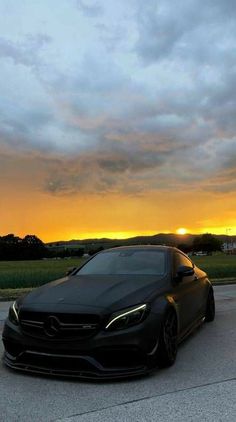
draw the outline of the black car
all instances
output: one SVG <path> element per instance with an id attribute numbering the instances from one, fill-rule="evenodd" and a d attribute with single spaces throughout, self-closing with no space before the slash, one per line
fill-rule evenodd
<path id="1" fill-rule="evenodd" d="M 176 248 L 161 246 L 132 246 L 109 249 L 95 255 L 83 265 L 64 278 L 46 284 L 13 303 L 4 327 L 3 340 L 5 348 L 4 361 L 7 366 L 19 370 L 41 373 L 92 378 L 115 378 L 143 374 L 157 367 L 171 366 L 176 358 L 178 343 L 193 331 L 201 322 L 214 320 L 215 310 L 213 288 L 206 274 L 192 263 L 189 257 Z"/>

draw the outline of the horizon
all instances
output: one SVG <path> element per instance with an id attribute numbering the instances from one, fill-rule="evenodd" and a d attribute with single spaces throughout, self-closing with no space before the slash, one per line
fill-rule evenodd
<path id="1" fill-rule="evenodd" d="M 177 236 L 181 239 L 182 237 L 183 239 L 188 236 L 200 236 L 206 234 L 211 234 L 214 236 L 220 236 L 235 237 L 236 235 L 236 234 L 230 233 L 231 234 L 223 233 L 212 233 L 208 232 L 198 233 L 193 233 L 188 232 L 184 233 L 170 232 L 167 231 L 163 232 L 152 232 L 147 234 L 141 233 L 143 234 L 137 233 L 129 233 L 131 234 L 126 236 L 124 233 L 124 237 L 117 237 L 107 236 L 112 233 L 107 233 L 107 235 L 96 236 L 99 235 L 95 233 L 94 236 L 92 236 L 81 238 L 57 239 L 46 241 L 44 239 L 40 238 L 41 241 L 46 244 L 50 243 L 61 242 L 79 241 L 90 240 L 126 240 L 137 237 L 149 237 L 163 235 Z M 37 233 L 28 233 L 28 234 L 37 236 L 38 237 Z M 18 233 L 14 233 L 15 236 L 18 236 Z M 1 234 L 0 237 L 5 236 L 7 236 Z M 24 238 L 24 234 L 23 236 L 19 236 L 19 237 Z"/>
<path id="2" fill-rule="evenodd" d="M 135 233 L 137 234 L 130 234 L 130 236 L 121 237 L 101 236 L 93 236 L 81 238 L 75 238 L 58 240 L 53 240 L 45 242 L 44 243 L 64 242 L 73 241 L 94 240 L 100 240 L 104 239 L 113 240 L 126 240 L 131 238 L 140 237 L 149 237 L 161 235 L 172 235 L 180 237 L 178 238 L 183 238 L 189 236 L 200 236 L 207 233 L 211 234 L 214 236 L 225 236 L 232 237 L 236 236 L 236 234 L 216 233 L 203 232 L 201 233 L 190 233 L 188 232 L 184 234 L 180 234 L 175 232 L 170 232 L 164 231 L 166 232 L 157 232 L 145 234 Z"/>
<path id="3" fill-rule="evenodd" d="M 1 231 L 8 233 L 36 233 L 45 243 L 56 239 L 91 238 L 95 236 L 119 238 L 169 231 L 173 233 L 183 228 L 194 233 L 236 234 L 236 142 L 234 49 L 236 32 L 236 7 L 231 1 L 207 0 L 199 7 L 199 1 L 177 0 L 144 1 L 64 0 L 11 2 L 4 0 L 0 3 L 0 61 L 1 116 L 0 121 L 0 164 L 2 172 L 0 182 L 1 199 L 0 203 Z"/>

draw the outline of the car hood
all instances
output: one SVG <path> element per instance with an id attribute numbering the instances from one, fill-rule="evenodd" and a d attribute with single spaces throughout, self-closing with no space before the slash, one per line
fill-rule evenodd
<path id="1" fill-rule="evenodd" d="M 144 300 L 158 290 L 163 290 L 163 276 L 137 275 L 128 276 L 124 275 L 83 275 L 68 277 L 51 282 L 29 293 L 22 301 L 23 306 L 34 306 L 46 309 L 50 304 L 50 309 L 72 306 L 80 309 L 90 307 L 107 309 L 111 310 L 131 306 Z"/>

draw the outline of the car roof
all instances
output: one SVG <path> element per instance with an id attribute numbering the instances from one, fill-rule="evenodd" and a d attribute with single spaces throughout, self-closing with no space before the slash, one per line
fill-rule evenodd
<path id="1" fill-rule="evenodd" d="M 132 245 L 128 246 L 121 246 L 107 249 L 101 252 L 104 252 L 118 250 L 130 250 L 128 249 L 137 250 L 156 250 L 165 251 L 178 250 L 177 248 L 169 246 L 161 245 Z"/>

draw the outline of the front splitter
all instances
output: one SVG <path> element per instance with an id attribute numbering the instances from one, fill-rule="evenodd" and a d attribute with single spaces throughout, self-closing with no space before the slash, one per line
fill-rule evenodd
<path id="1" fill-rule="evenodd" d="M 53 368 L 49 368 L 41 366 L 32 365 L 25 363 L 14 362 L 7 357 L 5 352 L 3 357 L 3 361 L 7 367 L 13 370 L 20 371 L 25 373 L 59 377 L 76 378 L 80 379 L 103 380 L 112 380 L 121 379 L 146 375 L 152 371 L 151 369 L 145 366 L 133 369 L 127 369 L 115 368 L 111 370 L 100 371 L 92 370 L 87 371 L 79 370 L 73 370 Z"/>

